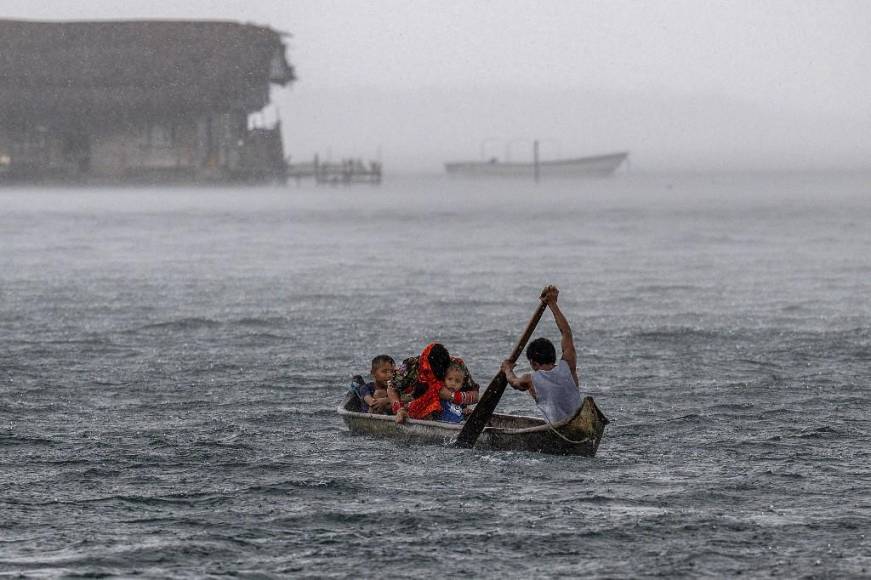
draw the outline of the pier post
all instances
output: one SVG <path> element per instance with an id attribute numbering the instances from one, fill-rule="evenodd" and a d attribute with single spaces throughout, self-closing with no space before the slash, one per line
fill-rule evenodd
<path id="1" fill-rule="evenodd" d="M 315 183 L 318 186 L 321 182 L 319 155 L 315 154 L 313 162 L 313 171 Z"/>
<path id="2" fill-rule="evenodd" d="M 540 172 L 539 149 L 539 141 L 535 140 L 533 143 L 533 153 L 534 161 L 533 159 L 534 169 L 534 179 L 535 183 L 538 183 L 540 179 Z"/>

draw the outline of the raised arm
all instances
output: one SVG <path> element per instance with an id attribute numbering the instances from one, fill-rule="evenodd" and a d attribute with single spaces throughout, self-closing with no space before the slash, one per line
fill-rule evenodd
<path id="1" fill-rule="evenodd" d="M 578 385 L 579 381 L 577 373 L 577 358 L 573 340 L 572 330 L 567 320 L 561 311 L 557 303 L 559 290 L 555 287 L 551 286 L 545 292 L 543 299 L 550 309 L 553 314 L 555 322 L 561 334 L 561 344 L 562 354 L 561 358 L 567 362 L 573 377 L 576 385 Z"/>

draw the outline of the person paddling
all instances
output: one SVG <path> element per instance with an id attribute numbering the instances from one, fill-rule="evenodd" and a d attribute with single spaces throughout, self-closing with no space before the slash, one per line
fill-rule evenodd
<path id="1" fill-rule="evenodd" d="M 557 363 L 555 347 L 551 341 L 543 337 L 537 338 L 528 344 L 526 354 L 533 372 L 517 376 L 513 369 L 516 363 L 509 360 L 502 361 L 502 369 L 510 385 L 515 389 L 528 392 L 536 403 L 538 408 L 550 423 L 558 423 L 573 417 L 581 405 L 581 399 L 576 364 L 576 355 L 571 328 L 557 303 L 559 291 L 555 286 L 547 286 L 543 292 L 541 299 L 552 312 L 557 326 L 561 334 L 562 356 Z"/>

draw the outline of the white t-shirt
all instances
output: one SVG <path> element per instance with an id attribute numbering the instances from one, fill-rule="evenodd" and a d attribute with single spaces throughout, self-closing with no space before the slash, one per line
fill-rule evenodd
<path id="1" fill-rule="evenodd" d="M 532 373 L 532 382 L 537 395 L 536 405 L 550 423 L 558 423 L 572 417 L 577 411 L 581 404 L 581 398 L 579 389 L 575 382 L 569 366 L 565 359 L 560 359 L 556 367 L 550 370 L 539 370 Z"/>

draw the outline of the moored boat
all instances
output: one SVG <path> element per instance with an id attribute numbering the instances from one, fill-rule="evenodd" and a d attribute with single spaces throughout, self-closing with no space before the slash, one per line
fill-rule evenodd
<path id="1" fill-rule="evenodd" d="M 536 170 L 541 178 L 569 178 L 606 177 L 612 175 L 628 157 L 628 151 L 588 157 L 541 161 L 537 163 L 531 162 L 501 162 L 495 159 L 488 161 L 451 162 L 445 164 L 445 170 L 449 175 L 467 177 L 494 177 L 533 178 L 536 174 Z"/>
<path id="2" fill-rule="evenodd" d="M 564 455 L 595 456 L 602 438 L 605 426 L 609 421 L 599 409 L 592 398 L 587 396 L 578 411 L 572 418 L 559 423 L 551 424 L 542 419 L 516 415 L 493 414 L 474 446 L 483 449 L 538 452 L 547 454 Z M 463 425 L 434 421 L 409 419 L 405 424 L 397 424 L 392 416 L 364 413 L 360 412 L 360 400 L 352 393 L 348 393 L 337 411 L 352 433 L 384 437 L 405 439 L 413 442 L 446 445 L 452 442 L 461 431 Z"/>

